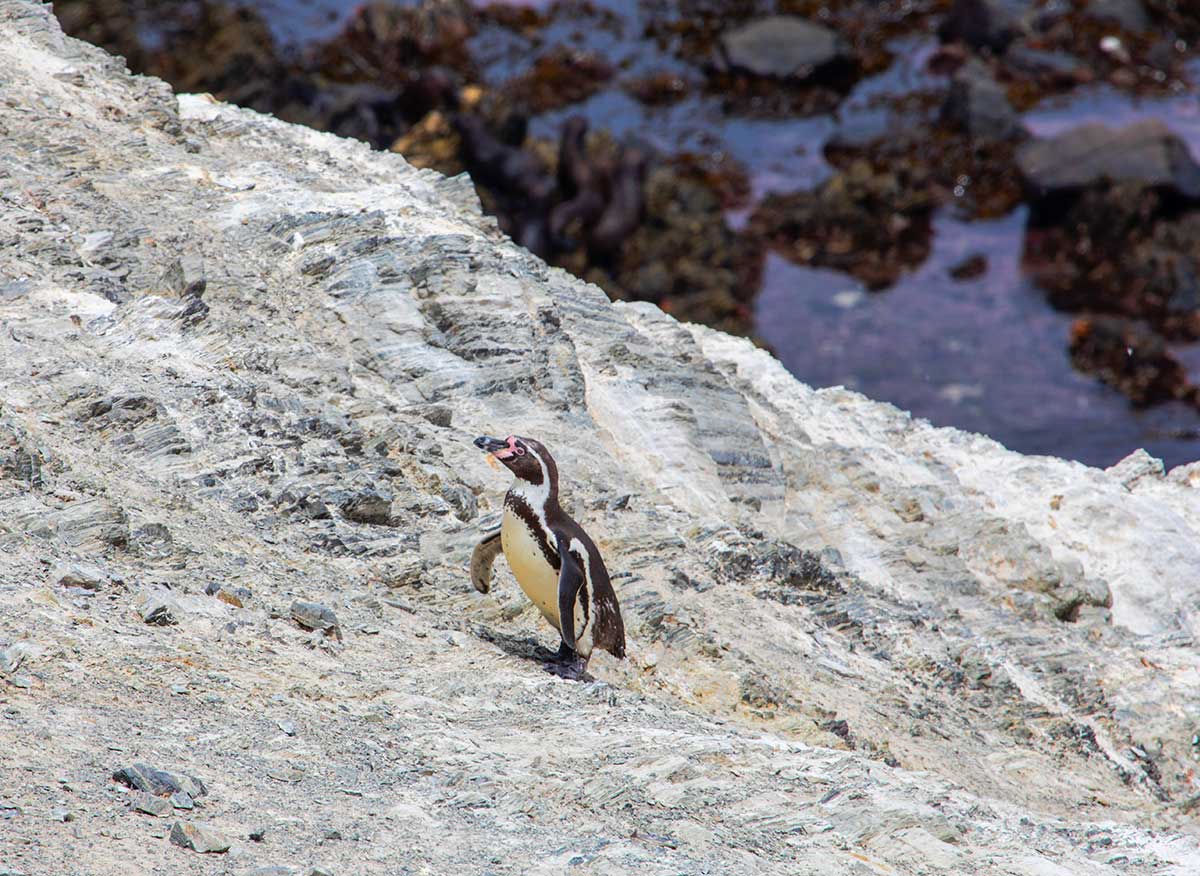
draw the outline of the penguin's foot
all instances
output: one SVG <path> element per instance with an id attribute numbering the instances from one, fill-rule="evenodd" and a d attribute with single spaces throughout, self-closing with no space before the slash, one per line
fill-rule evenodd
<path id="1" fill-rule="evenodd" d="M 560 642 L 558 650 L 546 663 L 546 671 L 559 677 L 570 680 L 583 681 L 593 680 L 586 672 L 587 660 L 581 657 L 564 642 Z"/>

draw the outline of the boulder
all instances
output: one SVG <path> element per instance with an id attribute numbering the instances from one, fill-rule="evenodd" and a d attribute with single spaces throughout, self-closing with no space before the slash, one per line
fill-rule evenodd
<path id="1" fill-rule="evenodd" d="M 787 79 L 805 79 L 819 69 L 835 63 L 849 61 L 849 48 L 840 36 L 832 30 L 795 16 L 770 16 L 752 21 L 722 35 L 720 42 L 722 55 L 729 67 L 736 71 L 757 75 Z"/>
<path id="2" fill-rule="evenodd" d="M 1111 128 L 1101 124 L 1082 125 L 1054 137 L 1034 140 L 1023 145 L 1017 152 L 1018 165 L 1029 187 L 1039 196 L 1106 183 L 1128 183 L 1168 190 L 1189 199 L 1200 199 L 1200 167 L 1191 154 L 1186 143 L 1161 121 L 1153 118 L 1121 128 Z"/>

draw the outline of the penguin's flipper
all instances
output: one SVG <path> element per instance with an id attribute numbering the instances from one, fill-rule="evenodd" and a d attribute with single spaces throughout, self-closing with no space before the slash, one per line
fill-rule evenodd
<path id="1" fill-rule="evenodd" d="M 558 603 L 561 635 L 564 643 L 572 650 L 576 650 L 575 606 L 579 592 L 585 581 L 584 573 L 569 546 L 569 539 L 561 532 L 555 532 L 558 553 L 560 558 L 560 571 L 558 585 Z"/>
<path id="2" fill-rule="evenodd" d="M 495 532 L 490 533 L 481 541 L 477 544 L 473 551 L 470 564 L 470 575 L 473 586 L 481 593 L 489 593 L 492 568 L 495 558 L 502 550 L 501 532 L 498 528 Z"/>

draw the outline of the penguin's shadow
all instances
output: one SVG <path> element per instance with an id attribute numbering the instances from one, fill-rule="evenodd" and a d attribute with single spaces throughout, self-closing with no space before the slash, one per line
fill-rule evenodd
<path id="1" fill-rule="evenodd" d="M 582 661 L 577 658 L 565 661 L 559 658 L 556 652 L 544 647 L 535 638 L 515 636 L 485 627 L 477 627 L 475 631 L 476 635 L 513 657 L 538 664 L 544 671 L 566 680 L 582 682 L 592 682 L 597 680 L 588 673 Z"/>

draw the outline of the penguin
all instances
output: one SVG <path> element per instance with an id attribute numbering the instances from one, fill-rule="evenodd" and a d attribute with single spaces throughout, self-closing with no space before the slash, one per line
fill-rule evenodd
<path id="1" fill-rule="evenodd" d="M 558 504 L 558 468 L 547 448 L 534 439 L 510 435 L 506 440 L 482 435 L 473 443 L 506 466 L 516 478 L 505 497 L 501 528 L 485 537 L 473 551 L 470 572 L 473 585 L 481 594 L 489 592 L 492 564 L 502 550 L 521 588 L 550 624 L 560 632 L 561 642 L 556 660 L 582 659 L 585 664 L 595 647 L 621 658 L 625 656 L 625 633 L 619 606 L 604 561 L 591 537 Z"/>

